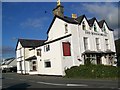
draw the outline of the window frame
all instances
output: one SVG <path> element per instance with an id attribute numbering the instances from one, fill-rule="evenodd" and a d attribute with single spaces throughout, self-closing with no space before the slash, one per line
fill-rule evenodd
<path id="1" fill-rule="evenodd" d="M 99 50 L 100 50 L 100 39 L 99 38 L 95 38 L 96 44 L 96 49 Z"/>
<path id="2" fill-rule="evenodd" d="M 110 49 L 109 48 L 109 40 L 107 39 L 105 39 L 105 42 L 106 50 Z"/>
<path id="3" fill-rule="evenodd" d="M 42 55 L 42 51 L 41 53 L 42 49 L 37 49 L 37 56 L 41 56 Z"/>
<path id="4" fill-rule="evenodd" d="M 84 22 L 83 20 L 82 25 L 82 29 L 85 30 L 86 30 L 85 20 Z"/>
<path id="5" fill-rule="evenodd" d="M 84 50 L 88 50 L 89 48 L 89 47 L 88 44 L 89 46 L 88 37 L 83 37 L 84 46 Z M 85 42 L 85 40 L 86 40 L 86 41 Z"/>
<path id="6" fill-rule="evenodd" d="M 63 25 L 65 26 L 65 34 L 68 33 L 68 24 Z"/>
<path id="7" fill-rule="evenodd" d="M 95 23 L 93 26 L 94 27 L 94 31 L 97 32 L 97 27 Z"/>
<path id="8" fill-rule="evenodd" d="M 44 60 L 44 67 L 47 68 L 51 68 L 51 61 L 50 60 L 46 60 L 45 62 Z M 49 63 L 49 64 L 48 65 L 48 63 Z"/>

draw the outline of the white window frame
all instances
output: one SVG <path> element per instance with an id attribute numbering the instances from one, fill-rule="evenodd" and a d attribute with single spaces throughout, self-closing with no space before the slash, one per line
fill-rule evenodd
<path id="1" fill-rule="evenodd" d="M 88 50 L 89 48 L 89 46 L 88 37 L 83 37 L 84 46 L 84 50 Z M 86 42 L 85 40 L 86 38 Z"/>

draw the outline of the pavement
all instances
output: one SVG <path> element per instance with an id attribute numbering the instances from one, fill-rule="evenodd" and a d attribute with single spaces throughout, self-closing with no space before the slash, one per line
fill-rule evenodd
<path id="1" fill-rule="evenodd" d="M 15 73 L 3 73 L 2 76 L 2 88 L 4 89 L 8 89 L 19 88 L 23 90 L 24 89 L 34 88 L 38 89 L 43 88 L 93 88 L 104 89 L 102 88 L 107 89 L 113 89 L 111 90 L 116 89 L 114 90 L 119 89 L 120 89 L 119 87 L 118 89 L 118 80 L 111 80 L 101 79 L 103 80 L 97 79 L 72 79 L 60 77 L 52 76 L 46 76 L 30 75 L 22 75 Z"/>

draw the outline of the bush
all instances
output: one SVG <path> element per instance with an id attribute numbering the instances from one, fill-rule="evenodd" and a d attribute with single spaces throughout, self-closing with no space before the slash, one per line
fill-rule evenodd
<path id="1" fill-rule="evenodd" d="M 99 65 L 79 65 L 81 66 L 76 66 L 72 67 L 69 69 L 68 69 L 65 71 L 66 75 L 65 77 L 70 78 L 118 78 L 118 74 L 120 70 L 120 67 L 109 66 Z"/>

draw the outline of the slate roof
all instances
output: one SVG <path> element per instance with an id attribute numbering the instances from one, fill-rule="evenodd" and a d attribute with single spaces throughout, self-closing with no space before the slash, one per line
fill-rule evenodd
<path id="1" fill-rule="evenodd" d="M 113 29 L 111 29 L 108 25 L 105 20 L 102 20 L 98 22 L 100 27 L 101 28 L 102 28 L 104 23 L 106 23 L 107 26 L 110 31 L 113 31 Z"/>
<path id="2" fill-rule="evenodd" d="M 3 63 L 2 61 L 2 65 L 8 65 L 14 60 L 16 59 L 14 58 L 7 58 L 9 59 L 5 59 Z"/>
<path id="3" fill-rule="evenodd" d="M 102 20 L 98 22 L 100 23 L 99 24 L 100 28 L 102 28 L 105 21 L 106 20 Z"/>
<path id="4" fill-rule="evenodd" d="M 82 15 L 76 18 L 76 19 L 79 23 L 80 24 L 85 16 L 86 15 Z"/>
<path id="5" fill-rule="evenodd" d="M 38 40 L 26 39 L 18 39 L 17 45 L 16 46 L 16 50 L 17 48 L 18 42 L 20 42 L 22 46 L 23 47 L 27 48 L 31 48 L 32 47 L 33 48 L 43 45 L 46 40 Z"/>
<path id="6" fill-rule="evenodd" d="M 88 22 L 90 26 L 90 27 L 94 25 L 93 24 L 96 19 L 94 16 L 92 19 L 88 20 Z"/>

